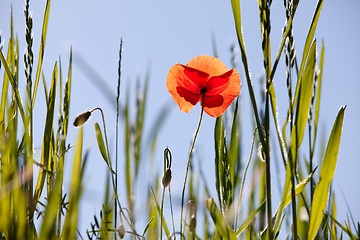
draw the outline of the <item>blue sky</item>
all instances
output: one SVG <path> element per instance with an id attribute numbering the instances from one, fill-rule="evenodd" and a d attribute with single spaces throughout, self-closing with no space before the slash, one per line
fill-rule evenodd
<path id="1" fill-rule="evenodd" d="M 80 56 L 86 60 L 106 83 L 115 96 L 116 92 L 119 42 L 123 38 L 122 79 L 121 101 L 125 99 L 126 86 L 134 84 L 137 75 L 143 78 L 150 61 L 151 69 L 145 130 L 149 132 L 153 122 L 164 104 L 169 103 L 172 107 L 170 114 L 162 127 L 157 145 L 157 167 L 162 166 L 162 150 L 168 146 L 172 152 L 175 164 L 174 181 L 182 184 L 190 141 L 194 133 L 200 113 L 199 105 L 187 114 L 179 111 L 165 87 L 166 75 L 171 66 L 177 63 L 186 63 L 192 58 L 199 55 L 213 55 L 211 37 L 215 37 L 220 59 L 230 67 L 230 44 L 237 42 L 230 2 L 217 0 L 181 1 L 106 1 L 64 0 L 51 2 L 51 6 L 43 70 L 46 78 L 49 82 L 54 63 L 61 56 L 64 76 L 67 69 L 70 46 L 72 46 L 74 57 L 71 120 L 80 112 L 99 106 L 104 110 L 112 146 L 114 146 L 115 112 L 107 99 L 91 81 L 79 64 Z M 342 105 L 347 105 L 342 138 L 333 185 L 338 205 L 338 216 L 340 220 L 346 219 L 347 213 L 343 193 L 355 219 L 360 220 L 360 189 L 357 185 L 360 181 L 359 169 L 360 165 L 357 150 L 360 132 L 358 125 L 360 96 L 358 93 L 360 86 L 358 74 L 360 49 L 358 25 L 360 17 L 357 11 L 360 7 L 360 2 L 356 0 L 337 1 L 328 0 L 324 2 L 315 36 L 318 50 L 321 48 L 321 41 L 325 42 L 325 57 L 320 118 L 321 129 L 318 137 L 324 136 L 327 141 L 334 120 L 338 111 Z M 93 147 L 86 173 L 86 190 L 84 194 L 81 228 L 88 228 L 93 214 L 98 213 L 103 194 L 106 168 L 96 147 L 96 141 L 93 132 L 93 123 L 100 121 L 100 116 L 94 115 L 91 123 L 85 127 L 85 147 Z M 259 79 L 264 75 L 257 1 L 241 1 L 242 13 L 243 31 L 250 69 L 257 96 L 259 95 Z M 25 52 L 24 31 L 23 1 L 4 0 L 0 1 L 0 28 L 3 41 L 9 37 L 10 15 L 10 5 L 13 4 L 14 18 L 14 26 L 20 42 L 20 56 Z M 196 146 L 206 165 L 206 175 L 215 195 L 213 176 L 214 172 L 213 153 L 213 128 L 215 120 L 205 115 Z M 301 1 L 294 20 L 295 47 L 300 59 L 305 39 L 315 7 L 315 1 Z M 244 131 L 242 142 L 244 151 L 243 162 L 248 158 L 252 135 L 251 120 L 249 99 L 242 65 L 239 58 L 238 67 L 243 84 L 242 88 Z M 271 32 L 272 55 L 274 59 L 281 41 L 282 31 L 285 21 L 282 1 L 273 1 L 271 12 L 272 27 Z M 280 123 L 284 123 L 287 100 L 284 69 L 280 66 L 274 79 L 278 100 Z M 32 1 L 29 6 L 33 12 L 34 30 L 34 52 L 37 57 L 40 43 L 40 37 L 45 1 Z M 44 117 L 43 91 L 40 85 L 37 105 L 39 130 L 35 147 L 40 147 Z M 70 129 L 69 143 L 75 142 L 76 129 Z M 144 157 L 142 163 L 148 166 L 148 159 Z M 173 191 L 181 190 L 175 184 Z M 279 64 L 284 65 L 283 56 Z M 142 169 L 147 174 L 148 167 Z M 24 80 L 22 75 L 20 81 Z"/>

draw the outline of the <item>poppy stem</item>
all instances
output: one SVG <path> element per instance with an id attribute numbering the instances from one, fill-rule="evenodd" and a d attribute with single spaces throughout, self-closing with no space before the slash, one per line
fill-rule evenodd
<path id="1" fill-rule="evenodd" d="M 184 198 L 186 183 L 189 169 L 191 157 L 192 157 L 192 154 L 196 140 L 200 127 L 202 121 L 204 109 L 204 95 L 202 95 L 202 102 L 201 113 L 199 121 L 195 134 L 190 151 L 188 160 L 187 165 L 184 182 L 182 193 L 181 206 L 180 226 L 180 234 L 183 239 L 182 223 L 183 209 L 184 202 Z"/>

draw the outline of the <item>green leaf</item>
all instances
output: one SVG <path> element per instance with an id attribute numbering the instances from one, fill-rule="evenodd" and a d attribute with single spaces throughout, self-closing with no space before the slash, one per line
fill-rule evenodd
<path id="1" fill-rule="evenodd" d="M 222 116 L 220 116 L 216 119 L 215 128 L 215 167 L 216 183 L 216 187 L 220 203 L 221 212 L 225 215 L 226 210 L 231 203 L 232 199 L 230 195 L 231 190 L 230 182 L 228 182 L 228 174 L 229 174 L 227 158 L 226 154 L 225 135 L 224 124 L 223 126 Z"/>
<path id="2" fill-rule="evenodd" d="M 2 62 L 5 69 L 5 71 L 11 84 L 13 91 L 14 91 L 16 103 L 18 106 L 19 111 L 22 118 L 23 122 L 25 122 L 25 115 L 21 100 L 17 85 L 17 84 L 15 81 L 15 79 L 7 63 L 1 50 L 0 48 L 0 58 Z"/>
<path id="3" fill-rule="evenodd" d="M 319 116 L 320 106 L 320 98 L 321 94 L 322 78 L 323 69 L 324 57 L 324 52 L 325 50 L 324 43 L 322 43 L 322 47 L 321 51 L 319 69 L 319 74 L 317 80 L 316 102 L 315 105 L 314 124 L 313 147 L 312 146 L 313 150 L 315 145 L 316 140 L 317 130 Z"/>
<path id="4" fill-rule="evenodd" d="M 154 219 L 154 217 L 152 217 L 148 222 L 144 229 L 142 236 L 145 236 L 146 233 L 150 226 L 150 225 Z"/>
<path id="5" fill-rule="evenodd" d="M 293 107 L 295 107 L 297 99 L 300 89 L 301 81 L 299 81 L 299 80 L 302 76 L 304 70 L 306 59 L 308 56 L 310 47 L 313 40 L 317 24 L 320 14 L 323 2 L 323 0 L 318 0 L 317 4 L 309 30 L 307 36 L 305 43 L 300 69 L 299 75 L 298 81 L 296 87 L 294 99 Z"/>
<path id="6" fill-rule="evenodd" d="M 81 160 L 82 160 L 83 136 L 83 126 L 81 126 L 79 132 L 77 139 L 76 145 L 76 149 L 74 158 L 72 175 L 71 180 L 70 189 L 68 202 L 69 202 L 68 210 L 65 217 L 63 230 L 62 235 L 62 239 L 76 239 L 76 232 L 78 220 L 79 203 L 81 194 L 82 187 L 81 182 L 82 176 L 81 172 L 82 168 Z"/>
<path id="7" fill-rule="evenodd" d="M 169 239 L 170 235 L 170 233 L 164 217 L 163 217 L 161 213 L 161 209 L 156 198 L 155 192 L 154 192 L 152 188 L 151 191 L 152 191 L 156 206 L 157 210 L 157 212 L 160 218 L 162 218 L 162 223 L 163 229 L 165 232 L 167 239 Z"/>
<path id="8" fill-rule="evenodd" d="M 343 106 L 339 111 L 333 126 L 328 142 L 325 154 L 320 171 L 319 177 L 319 181 L 317 185 L 315 190 L 311 209 L 311 213 L 309 226 L 308 239 L 314 239 L 321 223 L 328 199 L 330 184 L 332 180 L 335 171 L 340 143 L 344 114 L 346 107 L 347 106 Z"/>
<path id="9" fill-rule="evenodd" d="M 231 228 L 227 223 L 223 216 L 220 212 L 215 203 L 213 198 L 212 197 L 205 201 L 210 214 L 212 218 L 215 225 L 217 231 L 221 236 L 222 238 L 230 240 L 234 239 L 234 240 L 238 238 Z"/>
<path id="10" fill-rule="evenodd" d="M 313 88 L 313 84 L 315 67 L 316 41 L 315 40 L 310 51 L 310 52 L 303 79 L 303 84 L 301 85 L 301 89 L 299 97 L 296 116 L 294 126 L 291 133 L 290 148 L 290 152 L 288 161 L 291 161 L 296 165 L 296 161 L 298 153 L 298 148 L 300 147 L 303 137 L 307 121 L 311 99 L 311 93 Z M 280 220 L 281 213 L 284 208 L 285 200 L 291 187 L 291 179 L 292 173 L 290 165 L 292 165 L 288 162 L 286 166 L 286 176 L 282 199 L 278 210 L 279 214 L 275 226 L 276 230 Z"/>
<path id="11" fill-rule="evenodd" d="M 296 153 L 296 148 L 299 148 L 302 142 L 308 117 L 310 105 L 311 101 L 315 70 L 316 52 L 316 39 L 312 45 L 306 65 L 304 73 L 301 79 L 301 83 L 299 95 L 297 103 L 297 108 L 294 126 L 291 133 L 290 147 L 293 155 Z"/>
<path id="12" fill-rule="evenodd" d="M 110 163 L 110 159 L 109 161 L 105 146 L 103 139 L 102 133 L 98 123 L 95 123 L 95 129 L 96 135 L 98 146 L 98 147 L 103 158 L 109 169 L 112 173 L 112 174 L 116 174 L 115 173 L 111 167 Z"/>
<path id="13" fill-rule="evenodd" d="M 46 40 L 47 29 L 49 16 L 50 6 L 50 0 L 47 0 L 44 15 L 42 31 L 41 42 L 39 53 L 39 57 L 38 62 L 36 74 L 32 100 L 31 109 L 33 109 L 35 101 L 38 85 L 38 81 L 39 83 L 41 69 L 44 55 L 45 44 Z"/>
<path id="14" fill-rule="evenodd" d="M 260 210 L 264 210 L 265 209 L 266 199 L 264 199 L 260 205 L 256 210 L 249 214 L 248 218 L 247 219 L 239 228 L 236 232 L 236 235 L 239 236 L 247 227 L 254 219 L 256 215 Z"/>
<path id="15" fill-rule="evenodd" d="M 32 214 L 35 209 L 37 203 L 40 198 L 42 192 L 46 174 L 47 169 L 51 155 L 50 154 L 51 143 L 53 130 L 54 110 L 55 107 L 56 93 L 57 78 L 58 74 L 57 68 L 57 64 L 56 62 L 53 71 L 51 89 L 49 95 L 49 103 L 47 109 L 47 113 L 46 117 L 44 134 L 43 139 L 41 159 L 41 165 L 44 166 L 40 169 L 34 196 L 34 201 L 35 205 L 32 210 Z"/>
<path id="16" fill-rule="evenodd" d="M 235 175 L 236 163 L 239 157 L 239 151 L 240 141 L 238 127 L 238 108 L 239 96 L 236 100 L 234 113 L 231 131 L 231 135 L 229 151 L 228 155 L 227 155 L 229 163 L 229 169 L 231 185 L 232 185 L 230 196 L 233 198 L 233 190 L 235 186 Z"/>

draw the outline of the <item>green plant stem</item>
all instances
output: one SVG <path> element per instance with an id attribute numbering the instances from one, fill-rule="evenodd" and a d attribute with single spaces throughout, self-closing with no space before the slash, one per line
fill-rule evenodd
<path id="1" fill-rule="evenodd" d="M 106 131 L 105 120 L 103 112 L 101 108 L 100 107 L 96 107 L 89 111 L 92 112 L 96 110 L 99 110 L 101 113 L 103 123 L 105 142 L 106 148 L 109 161 L 109 165 L 111 176 L 112 183 L 115 199 L 119 207 L 120 211 L 124 217 L 129 226 L 131 227 L 134 233 L 136 233 L 136 232 L 132 225 L 130 220 L 128 220 L 126 216 L 123 212 L 123 209 L 120 202 L 117 191 L 116 190 L 116 186 L 114 176 L 114 172 L 113 174 L 112 168 L 109 151 L 107 135 Z"/>
<path id="2" fill-rule="evenodd" d="M 266 99 L 265 120 L 265 136 L 266 134 L 265 141 L 264 141 L 266 145 L 264 146 L 263 147 L 265 154 L 265 164 L 266 184 L 267 210 L 268 232 L 269 239 L 272 240 L 273 238 L 273 231 L 272 216 L 271 195 L 271 181 L 270 160 L 270 136 L 269 115 L 269 106 L 270 96 L 268 90 L 266 93 Z"/>
<path id="3" fill-rule="evenodd" d="M 255 127 L 253 135 L 253 139 L 251 149 L 249 158 L 247 164 L 245 168 L 244 174 L 241 186 L 240 193 L 237 205 L 237 208 L 235 222 L 235 230 L 237 230 L 237 226 L 238 216 L 240 209 L 240 205 L 242 197 L 244 185 L 248 169 L 248 168 L 250 164 L 254 147 L 256 134 L 257 130 Z"/>
<path id="4" fill-rule="evenodd" d="M 180 224 L 180 234 L 183 238 L 182 223 L 183 210 L 184 200 L 185 190 L 188 173 L 192 154 L 196 140 L 201 124 L 203 116 L 204 108 L 204 96 L 202 96 L 202 104 L 201 113 L 199 121 L 195 134 L 190 151 L 188 160 L 187 165 L 185 176 L 184 183 L 182 191 L 181 207 Z"/>

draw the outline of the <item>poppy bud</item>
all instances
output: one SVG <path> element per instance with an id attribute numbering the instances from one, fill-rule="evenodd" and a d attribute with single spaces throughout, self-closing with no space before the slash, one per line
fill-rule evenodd
<path id="1" fill-rule="evenodd" d="M 126 231 L 125 232 L 125 228 L 122 222 L 121 222 L 118 229 L 117 228 L 117 232 L 119 235 L 120 239 L 123 239 L 125 235 Z"/>
<path id="2" fill-rule="evenodd" d="M 85 111 L 87 112 L 80 113 L 75 119 L 73 123 L 74 126 L 76 127 L 80 126 L 86 122 L 89 118 L 91 114 L 91 111 Z"/>
<path id="3" fill-rule="evenodd" d="M 170 168 L 168 168 L 165 173 L 163 177 L 162 178 L 162 182 L 163 188 L 167 188 L 165 187 L 169 186 L 170 183 L 172 178 L 172 173 Z"/>
<path id="4" fill-rule="evenodd" d="M 187 204 L 187 208 L 189 215 L 190 216 L 188 225 L 189 227 L 189 231 L 193 233 L 195 232 L 196 226 L 196 210 L 197 212 L 196 202 L 193 200 L 189 200 Z"/>

